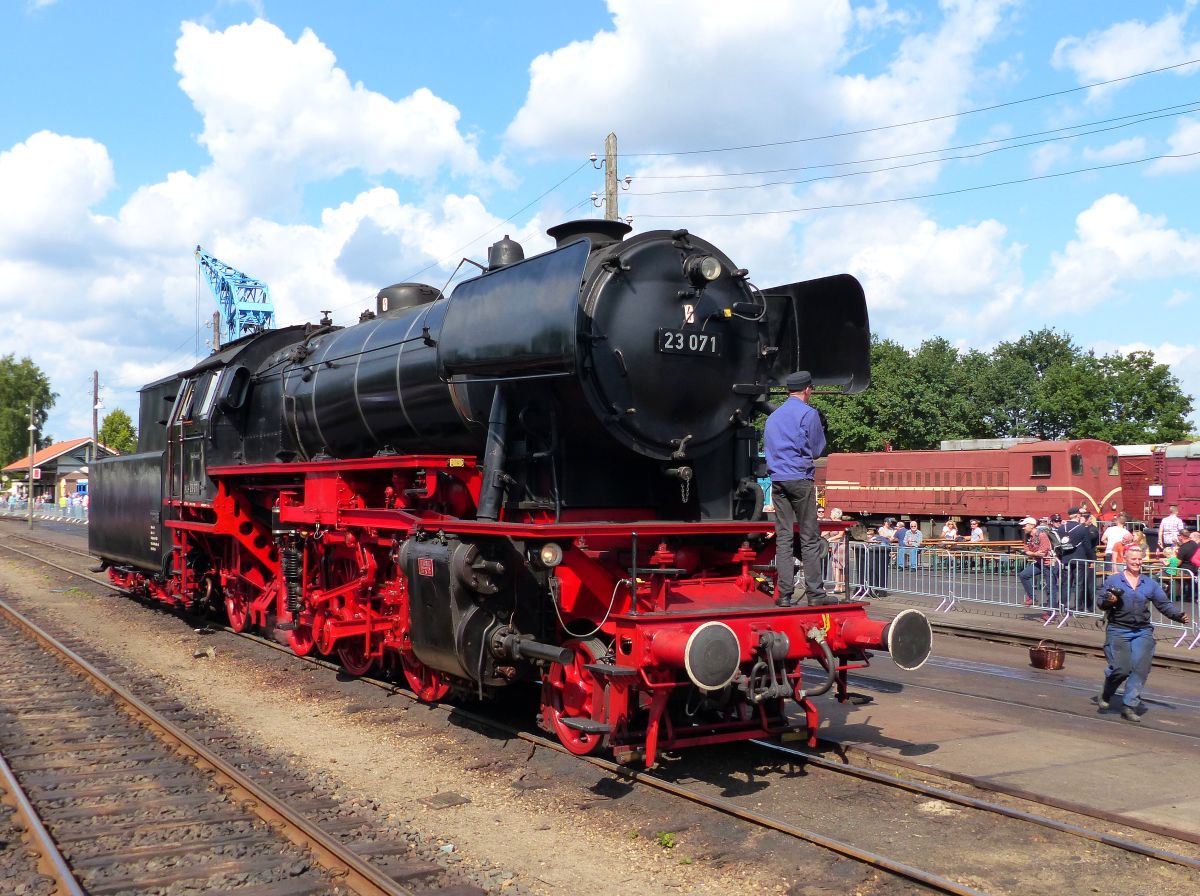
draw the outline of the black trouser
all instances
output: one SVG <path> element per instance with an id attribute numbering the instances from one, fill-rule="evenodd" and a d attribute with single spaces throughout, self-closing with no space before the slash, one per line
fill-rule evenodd
<path id="1" fill-rule="evenodd" d="M 776 527 L 776 561 L 778 580 L 777 598 L 790 599 L 794 592 L 793 529 L 798 522 L 801 555 L 804 569 L 805 597 L 823 596 L 824 592 L 821 564 L 820 533 L 816 510 L 816 493 L 814 480 L 808 479 L 773 482 L 772 493 Z"/>

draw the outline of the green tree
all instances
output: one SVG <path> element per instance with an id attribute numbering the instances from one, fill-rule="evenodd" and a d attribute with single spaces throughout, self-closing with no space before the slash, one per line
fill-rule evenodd
<path id="1" fill-rule="evenodd" d="M 1187 418 L 1194 404 L 1166 365 L 1156 363 L 1148 351 L 1100 356 L 1084 351 L 1067 335 L 1046 327 L 998 345 L 989 354 L 975 349 L 963 355 L 945 339 L 933 336 L 912 352 L 892 340 L 871 336 L 871 387 L 856 395 L 816 394 L 812 404 L 825 413 L 831 452 L 880 451 L 889 445 L 896 450 L 935 449 L 944 439 L 1033 437 L 1043 439 L 1096 438 L 1115 444 L 1176 441 L 1190 438 Z"/>
<path id="2" fill-rule="evenodd" d="M 105 416 L 100 426 L 98 436 L 101 444 L 122 454 L 131 453 L 136 450 L 137 442 L 137 432 L 129 415 L 125 411 L 118 408 L 113 410 Z"/>
<path id="3" fill-rule="evenodd" d="M 28 357 L 17 361 L 11 353 L 0 358 L 0 461 L 7 464 L 26 456 L 29 451 L 29 415 L 30 401 L 35 402 L 34 422 L 37 428 L 35 435 L 35 447 L 40 448 L 50 444 L 50 438 L 45 433 L 45 424 L 50 410 L 58 396 L 50 388 L 49 379 Z"/>

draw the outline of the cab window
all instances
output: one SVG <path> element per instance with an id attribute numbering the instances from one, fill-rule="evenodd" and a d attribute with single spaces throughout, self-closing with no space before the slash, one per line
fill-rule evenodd
<path id="1" fill-rule="evenodd" d="M 1071 454 L 1071 471 L 1072 475 L 1079 476 L 1083 475 L 1084 467 L 1082 455 L 1078 454 Z"/>
<path id="2" fill-rule="evenodd" d="M 1031 478 L 1046 478 L 1051 476 L 1051 455 L 1032 455 L 1032 461 Z"/>

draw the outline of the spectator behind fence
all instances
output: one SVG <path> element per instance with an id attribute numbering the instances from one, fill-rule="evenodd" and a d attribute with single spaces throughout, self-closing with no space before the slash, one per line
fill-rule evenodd
<path id="1" fill-rule="evenodd" d="M 1113 572 L 1114 555 L 1117 545 L 1122 543 L 1125 537 L 1131 533 L 1125 526 L 1125 519 L 1122 515 L 1117 517 L 1115 522 L 1103 531 L 1101 537 L 1104 547 L 1105 570 L 1109 572 Z"/>
<path id="2" fill-rule="evenodd" d="M 1025 538 L 1024 552 L 1030 563 L 1019 573 L 1019 579 L 1026 596 L 1024 606 L 1032 606 L 1034 602 L 1034 591 L 1043 581 L 1047 582 L 1049 590 L 1049 602 L 1051 609 L 1055 609 L 1059 601 L 1058 584 L 1058 561 L 1054 554 L 1047 530 L 1039 526 L 1036 517 L 1026 517 L 1022 521 Z M 1051 614 L 1047 613 L 1041 618 L 1046 622 Z"/>
<path id="3" fill-rule="evenodd" d="M 1084 510 L 1080 507 L 1070 507 L 1068 511 L 1068 518 L 1057 529 L 1062 549 L 1063 578 L 1062 582 L 1063 604 L 1070 609 L 1077 611 L 1089 611 L 1093 605 L 1094 585 L 1094 572 L 1091 564 L 1095 559 L 1096 544 L 1094 528 L 1087 526 L 1084 520 Z"/>
<path id="4" fill-rule="evenodd" d="M 986 541 L 986 535 L 980 524 L 980 521 L 976 519 L 970 519 L 969 542 L 976 544 Z"/>
<path id="5" fill-rule="evenodd" d="M 1179 544 L 1185 525 L 1183 521 L 1178 515 L 1178 506 L 1172 503 L 1169 507 L 1169 513 L 1161 522 L 1159 528 L 1159 544 L 1160 550 L 1169 547 L 1174 547 Z"/>
<path id="6" fill-rule="evenodd" d="M 893 538 L 882 534 L 875 528 L 866 529 L 865 544 L 861 553 L 863 568 L 860 572 L 859 577 L 861 584 L 855 596 L 860 597 L 871 595 L 879 597 L 887 595 L 889 559 Z"/>
<path id="7" fill-rule="evenodd" d="M 1140 575 L 1145 551 L 1135 544 L 1126 550 L 1126 569 L 1108 577 L 1103 584 L 1100 606 L 1105 612 L 1108 624 L 1104 649 L 1108 664 L 1101 693 L 1094 700 L 1102 713 L 1108 710 L 1119 687 L 1124 683 L 1121 714 L 1126 721 L 1140 723 L 1139 712 L 1145 711 L 1140 695 L 1150 672 L 1155 646 L 1150 610 L 1152 605 L 1168 618 L 1185 625 L 1189 622 L 1189 616 L 1168 599 L 1161 586 L 1151 578 Z"/>
<path id="8" fill-rule="evenodd" d="M 959 535 L 957 528 L 957 523 L 952 519 L 948 519 L 942 528 L 940 537 L 942 541 L 957 542 Z"/>
<path id="9" fill-rule="evenodd" d="M 914 519 L 909 522 L 908 528 L 899 530 L 898 539 L 902 539 L 898 557 L 897 567 L 902 570 L 906 568 L 906 555 L 909 561 L 908 567 L 914 570 L 918 569 L 920 549 L 923 541 L 923 534 L 918 526 L 918 522 Z"/>
<path id="10" fill-rule="evenodd" d="M 844 594 L 846 590 L 846 579 L 845 574 L 847 543 L 846 533 L 843 529 L 824 534 L 829 544 L 830 568 L 834 594 Z M 837 522 L 842 521 L 843 513 L 840 508 L 835 507 L 828 513 L 831 520 Z"/>

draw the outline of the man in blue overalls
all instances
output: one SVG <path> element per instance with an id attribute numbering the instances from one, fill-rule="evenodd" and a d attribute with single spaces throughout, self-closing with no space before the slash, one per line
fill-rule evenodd
<path id="1" fill-rule="evenodd" d="M 810 606 L 828 603 L 823 585 L 815 481 L 815 461 L 827 449 L 824 428 L 817 411 L 808 403 L 813 387 L 811 375 L 805 370 L 789 374 L 784 384 L 789 394 L 788 399 L 768 417 L 764 434 L 764 451 L 771 479 L 776 529 L 777 606 L 786 607 L 799 604 L 794 598 L 793 526 L 798 524 L 805 583 L 805 597 Z"/>

